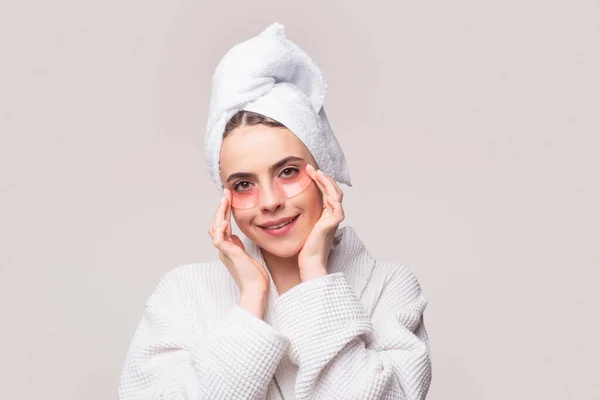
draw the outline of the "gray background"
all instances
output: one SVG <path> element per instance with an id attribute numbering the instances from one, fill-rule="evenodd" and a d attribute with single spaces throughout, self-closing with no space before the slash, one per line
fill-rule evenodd
<path id="1" fill-rule="evenodd" d="M 209 100 L 211 74 L 225 51 L 276 21 L 285 24 L 288 37 L 306 50 L 323 70 L 331 86 L 324 106 L 348 160 L 354 188 L 343 186 L 346 222 L 354 227 L 375 257 L 405 263 L 416 273 L 431 302 L 424 314 L 432 346 L 433 378 L 429 399 L 599 399 L 600 324 L 598 320 L 599 238 L 600 4 L 596 1 L 376 1 L 296 2 L 104 1 L 57 1 L 3 2 L 0 6 L 0 267 L 0 316 L 0 399 L 114 399 L 124 357 L 148 297 L 163 273 L 179 265 L 218 258 L 206 231 L 219 199 L 205 170 L 202 145 Z"/>

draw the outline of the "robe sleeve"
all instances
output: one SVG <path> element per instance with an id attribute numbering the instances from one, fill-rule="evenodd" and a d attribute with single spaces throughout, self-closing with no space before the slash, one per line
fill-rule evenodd
<path id="1" fill-rule="evenodd" d="M 192 313 L 201 313 L 203 310 L 191 310 L 189 298 L 181 291 L 171 273 L 166 273 L 146 303 L 144 312 L 130 345 L 121 374 L 118 392 L 119 400 L 150 400 L 154 399 L 171 400 L 264 399 L 272 377 L 289 344 L 288 340 L 264 321 L 238 305 L 232 307 L 218 323 L 205 333 L 196 328 Z"/>
<path id="2" fill-rule="evenodd" d="M 298 368 L 295 392 L 297 400 L 343 399 L 372 400 L 378 399 L 417 400 L 425 399 L 431 382 L 431 368 L 429 344 L 423 318 L 423 312 L 428 302 L 414 274 L 406 267 L 398 265 L 382 287 L 372 314 L 368 316 L 359 300 L 348 283 L 342 271 L 303 282 L 282 295 L 277 302 L 278 329 L 290 339 L 290 359 Z"/>

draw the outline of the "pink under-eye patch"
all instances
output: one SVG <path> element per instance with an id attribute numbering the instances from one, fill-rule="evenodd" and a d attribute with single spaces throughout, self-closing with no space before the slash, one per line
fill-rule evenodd
<path id="1" fill-rule="evenodd" d="M 246 209 L 254 207 L 257 203 L 260 195 L 260 191 L 254 187 L 249 188 L 237 192 L 233 189 L 231 189 L 232 198 L 231 199 L 231 207 L 238 209 Z"/>
<path id="2" fill-rule="evenodd" d="M 274 189 L 279 191 L 283 197 L 290 198 L 296 196 L 301 193 L 309 187 L 313 179 L 305 172 L 305 166 L 302 166 L 298 172 L 292 177 L 277 177 L 273 183 Z M 238 209 L 248 209 L 257 206 L 260 200 L 260 189 L 256 186 L 252 185 L 246 189 L 241 189 L 237 191 L 235 189 L 231 189 L 232 196 L 231 207 Z"/>
<path id="3" fill-rule="evenodd" d="M 312 180 L 305 171 L 305 167 L 302 167 L 293 179 L 278 178 L 275 183 L 278 188 L 282 194 L 288 198 L 293 197 L 301 193 L 308 188 Z"/>

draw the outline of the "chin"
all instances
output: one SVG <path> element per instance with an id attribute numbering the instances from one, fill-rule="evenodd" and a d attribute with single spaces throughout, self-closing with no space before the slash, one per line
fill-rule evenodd
<path id="1" fill-rule="evenodd" d="M 280 244 L 272 241 L 267 240 L 260 244 L 259 245 L 262 249 L 280 258 L 289 258 L 294 257 L 298 254 L 302 247 L 302 243 L 290 243 Z"/>
<path id="2" fill-rule="evenodd" d="M 263 233 L 261 231 L 255 241 L 260 248 L 280 258 L 288 258 L 296 256 L 299 253 L 303 246 L 304 242 L 299 234 L 292 234 L 285 238 L 282 237 L 278 238 L 273 238 Z"/>

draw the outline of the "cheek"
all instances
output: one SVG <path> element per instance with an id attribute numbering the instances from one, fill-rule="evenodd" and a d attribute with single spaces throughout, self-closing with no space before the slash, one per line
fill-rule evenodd
<path id="1" fill-rule="evenodd" d="M 232 209 L 232 219 L 234 219 L 238 227 L 243 230 L 249 225 L 252 218 L 252 214 L 249 212 L 244 210 L 240 210 Z"/>
<path id="2" fill-rule="evenodd" d="M 321 192 L 314 182 L 302 195 L 302 207 L 309 218 L 307 218 L 311 221 L 306 221 L 314 224 L 320 217 L 322 213 L 323 205 L 322 196 Z"/>

